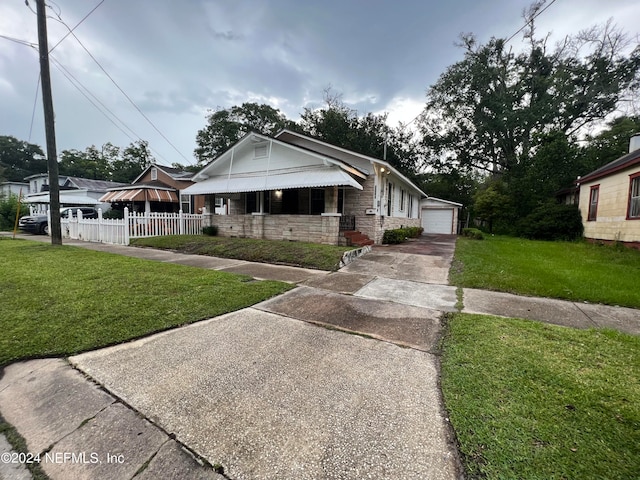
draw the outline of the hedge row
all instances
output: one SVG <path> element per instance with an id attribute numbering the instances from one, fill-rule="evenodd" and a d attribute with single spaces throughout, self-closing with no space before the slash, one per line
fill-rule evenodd
<path id="1" fill-rule="evenodd" d="M 409 238 L 416 238 L 421 235 L 423 231 L 423 227 L 407 227 L 403 228 L 389 230 L 385 230 L 383 237 L 383 244 L 397 244 L 402 243 Z"/>

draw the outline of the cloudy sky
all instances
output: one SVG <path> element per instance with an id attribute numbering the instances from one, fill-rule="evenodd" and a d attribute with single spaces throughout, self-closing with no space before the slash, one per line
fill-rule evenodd
<path id="1" fill-rule="evenodd" d="M 408 123 L 423 109 L 426 90 L 448 66 L 462 58 L 462 50 L 454 45 L 461 32 L 474 32 L 482 43 L 494 36 L 508 38 L 523 26 L 522 13 L 530 0 L 448 0 L 439 2 L 419 0 L 83 0 L 47 0 L 50 49 L 90 12 L 76 30 L 53 50 L 51 67 L 58 151 L 112 143 L 122 147 L 139 138 L 147 140 L 160 163 L 193 164 L 196 132 L 205 125 L 207 110 L 249 102 L 268 103 L 296 121 L 305 107 L 321 107 L 323 91 L 328 86 L 358 112 L 389 113 L 389 124 Z M 10 135 L 45 147 L 41 94 L 36 95 L 39 70 L 37 49 L 19 42 L 37 44 L 35 0 L 0 0 L 0 135 Z M 637 41 L 640 2 L 633 0 L 547 0 L 551 5 L 537 18 L 538 32 L 552 32 L 552 41 L 611 18 Z M 516 50 L 521 46 L 519 34 L 511 43 Z M 108 77 L 126 93 L 133 105 Z"/>

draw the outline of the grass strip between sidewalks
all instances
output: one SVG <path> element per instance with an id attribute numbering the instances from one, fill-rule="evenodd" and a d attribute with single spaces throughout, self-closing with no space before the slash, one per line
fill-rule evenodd
<path id="1" fill-rule="evenodd" d="M 474 240 L 460 237 L 457 241 L 453 267 L 450 273 L 450 283 L 461 287 L 493 290 L 518 294 L 640 308 L 640 293 L 638 289 L 638 279 L 640 275 L 640 251 L 622 247 L 615 247 L 591 244 L 586 242 L 548 242 L 498 236 L 485 236 L 485 240 Z"/>
<path id="2" fill-rule="evenodd" d="M 609 331 L 577 330 L 528 321 L 477 315 L 455 314 L 450 317 L 443 347 L 442 384 L 444 399 L 463 454 L 468 478 L 499 479 L 623 479 L 640 478 L 640 348 L 640 337 Z"/>
<path id="3" fill-rule="evenodd" d="M 182 253 L 214 256 L 248 261 L 288 265 L 320 270 L 333 271 L 338 269 L 343 254 L 355 247 L 339 246 L 302 242 L 267 240 L 240 238 L 216 237 L 200 235 L 177 235 L 134 239 L 131 245 L 178 251 Z"/>
<path id="4" fill-rule="evenodd" d="M 274 281 L 254 281 L 249 277 L 179 265 L 162 263 L 65 246 L 53 246 L 37 242 L 0 238 L 0 257 L 2 261 L 2 274 L 0 278 L 0 366 L 21 359 L 72 354 L 125 341 L 159 331 L 219 315 L 252 305 L 290 289 L 291 285 Z"/>

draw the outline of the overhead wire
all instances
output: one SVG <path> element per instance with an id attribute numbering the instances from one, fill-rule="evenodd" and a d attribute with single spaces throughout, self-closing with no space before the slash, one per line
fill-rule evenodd
<path id="1" fill-rule="evenodd" d="M 68 69 L 52 56 L 49 56 L 53 64 L 82 95 L 108 120 L 119 130 L 133 142 L 136 140 L 143 141 L 143 139 L 117 115 L 112 111 L 96 96 L 71 73 Z M 171 164 L 161 154 L 151 147 L 149 147 L 154 156 L 168 165 Z M 110 114 L 113 118 L 106 114 L 105 110 Z M 119 125 L 114 121 L 117 120 L 122 125 Z M 131 134 L 127 133 L 124 129 L 127 129 Z"/>
<path id="2" fill-rule="evenodd" d="M 102 0 L 90 11 L 72 28 L 67 25 L 61 17 L 61 11 L 59 6 L 55 4 L 58 9 L 57 13 L 49 3 L 54 3 L 50 0 L 46 6 L 50 8 L 57 17 L 47 16 L 65 26 L 68 31 L 48 52 L 51 52 L 59 45 L 71 34 L 80 45 L 109 79 L 136 109 L 147 121 L 179 155 L 189 163 L 193 165 L 193 162 L 183 155 L 173 144 L 144 113 L 126 93 L 100 63 L 91 53 L 75 34 L 74 30 L 80 25 L 99 7 L 106 1 Z M 52 55 L 50 57 L 55 66 L 72 85 L 104 116 L 117 128 L 131 140 L 133 139 L 122 127 L 126 128 L 135 137 L 142 142 L 144 140 L 122 120 L 101 101 L 67 69 L 56 59 Z M 149 147 L 156 157 L 168 165 L 170 163 L 153 148 Z M 33 47 L 38 45 L 23 41 L 17 42 Z M 27 0 L 24 1 L 27 6 L 35 15 L 37 13 L 32 9 Z M 114 120 L 115 118 L 122 126 L 118 125 Z M 112 118 L 104 111 L 106 110 L 113 118 Z M 18 41 L 17 39 L 8 38 L 11 40 Z"/>
<path id="3" fill-rule="evenodd" d="M 79 44 L 107 77 L 129 102 L 152 127 L 186 162 L 192 165 L 194 162 L 186 157 L 166 136 L 151 120 L 122 88 L 100 63 L 80 40 L 67 24 L 59 17 L 59 22 L 61 23 L 69 30 L 69 34 L 73 36 Z"/>

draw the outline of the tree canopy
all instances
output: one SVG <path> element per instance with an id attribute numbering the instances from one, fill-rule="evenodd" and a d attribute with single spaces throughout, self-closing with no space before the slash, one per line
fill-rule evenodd
<path id="1" fill-rule="evenodd" d="M 450 66 L 428 91 L 427 102 L 421 125 L 424 146 L 429 158 L 429 164 L 439 170 L 455 168 L 476 168 L 495 174 L 506 173 L 532 158 L 546 134 L 559 132 L 568 137 L 578 134 L 582 128 L 601 121 L 614 111 L 626 97 L 638 91 L 638 73 L 640 69 L 640 46 L 627 55 L 623 54 L 628 45 L 627 36 L 610 23 L 568 37 L 552 50 L 547 47 L 548 37 L 536 38 L 533 25 L 533 17 L 540 3 L 533 6 L 526 19 L 531 25 L 524 37 L 529 40 L 528 50 L 515 54 L 504 39 L 492 38 L 487 44 L 479 45 L 472 34 L 463 35 L 464 59 Z"/>
<path id="2" fill-rule="evenodd" d="M 298 123 L 291 121 L 278 110 L 265 104 L 246 103 L 226 109 L 219 109 L 207 115 L 207 125 L 197 133 L 195 154 L 200 164 L 209 161 L 229 148 L 250 130 L 272 136 L 282 129 L 286 128 L 309 135 L 337 146 L 380 159 L 386 156 L 387 161 L 407 175 L 415 175 L 417 164 L 417 145 L 413 138 L 413 134 L 401 126 L 394 128 L 388 126 L 386 113 L 378 115 L 371 113 L 361 116 L 342 102 L 340 97 L 325 89 L 324 96 L 325 105 L 320 108 L 305 108 Z"/>
<path id="3" fill-rule="evenodd" d="M 47 161 L 43 151 L 38 145 L 19 140 L 12 136 L 0 136 L 0 180 L 7 181 L 23 182 L 25 177 L 36 174 L 47 172 Z"/>
<path id="4" fill-rule="evenodd" d="M 207 114 L 207 125 L 197 132 L 196 140 L 197 146 L 194 153 L 200 164 L 207 163 L 226 150 L 251 130 L 267 135 L 274 135 L 280 130 L 292 124 L 279 110 L 265 104 L 249 103 L 244 103 L 240 106 L 235 106 L 225 109 L 220 108 Z"/>
<path id="5" fill-rule="evenodd" d="M 461 35 L 461 46 L 464 50 L 464 58 L 449 67 L 428 90 L 426 106 L 420 122 L 426 167 L 441 175 L 463 175 L 470 172 L 483 172 L 488 178 L 479 184 L 480 192 L 475 197 L 475 212 L 493 225 L 503 223 L 508 228 L 554 196 L 557 191 L 572 184 L 578 176 L 599 167 L 624 153 L 618 142 L 627 145 L 630 130 L 636 127 L 633 119 L 613 121 L 609 130 L 594 137 L 585 136 L 586 132 L 601 125 L 640 91 L 640 45 L 634 48 L 627 35 L 610 22 L 567 36 L 552 48 L 548 44 L 549 36 L 536 36 L 534 19 L 545 2 L 537 0 L 524 15 L 527 27 L 524 33 L 526 48 L 521 52 L 515 52 L 506 39 L 494 38 L 481 45 L 472 34 Z M 578 146 L 586 140 L 586 147 Z"/>

